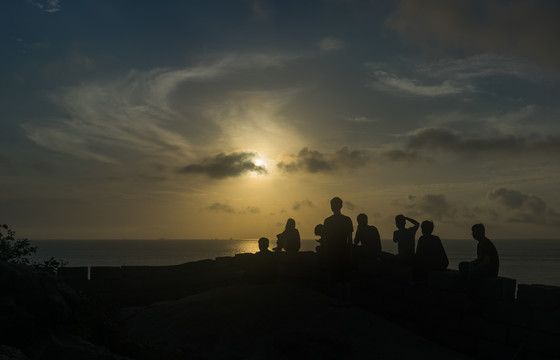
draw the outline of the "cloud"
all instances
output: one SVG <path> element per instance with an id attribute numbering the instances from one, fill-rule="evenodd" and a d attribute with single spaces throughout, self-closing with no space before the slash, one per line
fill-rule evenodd
<path id="1" fill-rule="evenodd" d="M 241 210 L 236 210 L 231 206 L 227 204 L 217 202 L 203 209 L 205 210 L 214 212 L 218 213 L 239 214 L 243 214 L 247 213 L 255 215 L 260 213 L 260 208 L 251 206 L 247 206 L 247 207 Z"/>
<path id="2" fill-rule="evenodd" d="M 404 204 L 406 211 L 411 213 L 416 216 L 420 216 L 423 218 L 431 218 L 435 219 L 452 218 L 455 216 L 456 210 L 454 206 L 450 205 L 444 194 L 425 194 L 427 195 L 419 196 L 408 195 L 408 201 Z"/>
<path id="3" fill-rule="evenodd" d="M 256 207 L 255 207 L 250 206 L 246 207 L 245 211 L 251 214 L 259 214 L 260 212 L 260 208 Z"/>
<path id="4" fill-rule="evenodd" d="M 350 122 L 359 123 L 370 123 L 375 122 L 378 120 L 367 118 L 369 117 L 361 116 L 356 116 L 354 117 L 343 117 L 343 119 Z"/>
<path id="5" fill-rule="evenodd" d="M 487 83 L 488 79 L 507 77 L 540 84 L 550 82 L 555 78 L 551 72 L 535 65 L 524 59 L 508 56 L 485 53 L 463 58 L 453 58 L 445 57 L 436 61 L 426 62 L 413 62 L 396 59 L 389 63 L 378 63 L 372 62 L 364 64 L 369 71 L 370 80 L 367 86 L 377 90 L 403 95 L 426 97 L 438 97 L 459 95 L 463 98 L 467 96 L 472 96 L 480 93 Z"/>
<path id="6" fill-rule="evenodd" d="M 381 155 L 389 159 L 390 161 L 395 162 L 401 162 L 414 163 L 420 160 L 420 157 L 416 152 L 412 151 L 406 151 L 398 149 L 393 149 L 395 150 L 385 151 L 387 152 L 382 152 Z"/>
<path id="7" fill-rule="evenodd" d="M 248 172 L 255 172 L 259 174 L 267 174 L 267 169 L 263 166 L 256 165 L 253 159 L 258 155 L 254 152 L 234 152 L 228 154 L 224 153 L 220 153 L 212 157 L 207 157 L 197 164 L 190 164 L 178 170 L 178 173 L 185 174 L 204 174 L 215 179 L 221 179 L 240 176 Z"/>
<path id="8" fill-rule="evenodd" d="M 42 10 L 46 12 L 51 13 L 57 12 L 61 10 L 60 1 L 61 0 L 36 0 L 31 2 L 33 4 Z"/>
<path id="9" fill-rule="evenodd" d="M 548 224 L 560 226 L 560 213 L 554 209 L 549 207 L 543 199 L 535 195 L 522 193 L 520 191 L 503 188 L 498 188 L 488 193 L 488 199 L 500 205 L 508 214 L 507 222 L 516 222 L 540 224 Z"/>
<path id="10" fill-rule="evenodd" d="M 415 69 L 417 73 L 432 78 L 452 79 L 456 82 L 464 82 L 479 78 L 484 78 L 500 76 L 507 76 L 532 81 L 545 79 L 547 74 L 537 67 L 524 59 L 507 56 L 486 53 L 458 59 L 450 58 L 444 58 L 434 62 L 427 62 L 416 65 Z"/>
<path id="11" fill-rule="evenodd" d="M 125 161 L 129 162 L 132 157 L 164 157 L 175 161 L 194 157 L 192 150 L 201 137 L 219 136 L 223 124 L 208 119 L 197 98 L 186 97 L 179 106 L 173 102 L 173 95 L 183 86 L 219 80 L 228 74 L 277 67 L 299 56 L 295 54 L 276 54 L 254 53 L 250 54 L 228 54 L 209 62 L 178 69 L 160 68 L 142 72 L 133 70 L 125 76 L 110 81 L 96 81 L 52 91 L 49 98 L 60 112 L 58 118 L 45 124 L 29 123 L 21 125 L 27 137 L 38 145 L 56 152 L 83 159 L 116 164 Z"/>
<path id="12" fill-rule="evenodd" d="M 286 160 L 280 161 L 277 165 L 278 169 L 287 173 L 302 171 L 313 173 L 327 173 L 342 169 L 347 169 L 358 168 L 364 166 L 368 163 L 369 158 L 365 151 L 356 150 L 350 151 L 346 146 L 334 153 L 322 153 L 318 151 L 310 150 L 306 146 L 296 155 L 292 154 L 285 156 Z"/>
<path id="13" fill-rule="evenodd" d="M 370 84 L 370 87 L 385 91 L 399 92 L 404 94 L 428 97 L 435 97 L 460 94 L 467 92 L 472 92 L 473 88 L 469 86 L 461 86 L 448 80 L 443 81 L 441 84 L 431 85 L 421 85 L 418 80 L 412 80 L 407 78 L 403 78 L 385 71 L 379 70 L 374 70 L 372 76 L 373 80 Z"/>
<path id="14" fill-rule="evenodd" d="M 331 36 L 327 37 L 326 37 L 319 41 L 318 45 L 321 50 L 326 51 L 334 51 L 339 50 L 343 48 L 343 44 L 337 39 Z"/>
<path id="15" fill-rule="evenodd" d="M 344 201 L 343 203 L 343 207 L 347 208 L 348 210 L 353 211 L 356 209 L 356 205 L 350 201 Z"/>
<path id="16" fill-rule="evenodd" d="M 560 64 L 560 50 L 556 44 L 560 34 L 560 25 L 556 16 L 560 11 L 560 4 L 552 1 L 540 0 L 531 1 L 517 0 L 504 2 L 497 0 L 474 2 L 467 0 L 448 1 L 444 0 L 434 0 L 427 3 L 413 0 L 403 0 L 385 22 L 385 27 L 394 31 L 406 41 L 417 45 L 427 52 L 440 56 L 446 53 L 461 51 L 469 53 L 496 53 L 524 57 L 540 63 L 556 67 Z"/>
<path id="17" fill-rule="evenodd" d="M 204 209 L 214 212 L 221 213 L 235 213 L 235 210 L 229 205 L 216 202 L 217 203 L 215 203 L 211 205 Z"/>
<path id="18" fill-rule="evenodd" d="M 461 155 L 488 155 L 492 154 L 503 155 L 509 155 L 522 154 L 556 156 L 560 153 L 560 136 L 554 135 L 540 136 L 536 135 L 528 137 L 524 137 L 511 135 L 495 135 L 477 138 L 473 137 L 469 138 L 451 130 L 443 128 L 426 128 L 418 131 L 409 136 L 407 140 L 407 149 L 410 151 L 421 150 L 438 151 L 447 153 L 449 152 Z"/>
<path id="19" fill-rule="evenodd" d="M 296 211 L 300 210 L 302 207 L 306 207 L 313 208 L 315 207 L 311 200 L 304 200 L 303 201 L 299 201 L 295 202 L 294 203 L 292 207 L 293 210 Z"/>

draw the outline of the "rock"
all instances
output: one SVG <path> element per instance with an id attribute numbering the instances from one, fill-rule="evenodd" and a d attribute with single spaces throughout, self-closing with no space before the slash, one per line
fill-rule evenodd
<path id="1" fill-rule="evenodd" d="M 178 300 L 158 303 L 126 313 L 121 328 L 131 339 L 156 349 L 163 349 L 186 358 L 213 359 L 228 358 L 259 359 L 281 359 L 296 358 L 329 359 L 354 358 L 389 359 L 409 358 L 422 359 L 468 359 L 465 356 L 432 343 L 364 310 L 338 303 L 332 298 L 302 286 L 287 283 L 279 284 L 242 284 L 215 289 Z"/>
<path id="2" fill-rule="evenodd" d="M 68 318 L 69 312 L 64 298 L 58 289 L 55 278 L 48 273 L 34 269 L 30 267 L 12 264 L 2 261 L 0 264 L 0 287 L 3 291 L 4 297 L 10 297 L 17 306 L 20 307 L 39 321 L 59 324 L 65 322 Z"/>
<path id="3" fill-rule="evenodd" d="M 26 356 L 19 350 L 15 348 L 5 345 L 0 344 L 0 360 L 28 360 L 30 359 Z"/>
<path id="4" fill-rule="evenodd" d="M 30 346 L 25 350 L 35 359 L 62 359 L 99 360 L 126 360 L 131 358 L 129 358 L 114 354 L 105 347 L 94 345 L 76 336 L 64 331 L 48 331 L 45 335 L 39 338 Z"/>

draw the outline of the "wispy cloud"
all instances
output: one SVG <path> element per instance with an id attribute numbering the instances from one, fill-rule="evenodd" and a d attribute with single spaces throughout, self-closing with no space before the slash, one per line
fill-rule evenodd
<path id="1" fill-rule="evenodd" d="M 200 163 L 188 165 L 178 170 L 178 173 L 185 174 L 203 174 L 215 179 L 222 179 L 230 177 L 236 177 L 249 172 L 253 172 L 261 174 L 266 174 L 267 170 L 264 166 L 260 166 L 255 163 L 254 159 L 258 154 L 254 152 L 236 152 L 228 154 L 222 153 L 203 159 Z"/>
<path id="2" fill-rule="evenodd" d="M 248 206 L 240 210 L 237 210 L 231 206 L 224 203 L 216 202 L 211 205 L 202 209 L 207 211 L 219 213 L 234 214 L 246 214 L 246 213 L 250 214 L 255 215 L 260 213 L 260 208 L 252 206 Z"/>
<path id="3" fill-rule="evenodd" d="M 435 85 L 425 85 L 420 83 L 420 81 L 401 77 L 381 70 L 374 70 L 372 74 L 372 80 L 370 83 L 370 87 L 381 90 L 387 91 L 391 91 L 404 94 L 428 97 L 434 97 L 459 94 L 461 93 L 474 91 L 471 86 L 461 86 L 452 82 L 452 81 L 447 80 Z"/>
<path id="4" fill-rule="evenodd" d="M 550 82 L 551 72 L 538 67 L 524 59 L 508 56 L 485 53 L 463 58 L 454 58 L 446 57 L 436 61 L 426 62 L 417 61 L 410 62 L 397 59 L 391 63 L 367 63 L 366 67 L 370 72 L 368 85 L 375 89 L 398 94 L 428 97 L 436 97 L 456 95 L 467 96 L 478 93 L 485 87 L 482 81 L 494 78 L 513 78 L 534 83 L 539 82 Z"/>
<path id="5" fill-rule="evenodd" d="M 232 214 L 236 212 L 235 211 L 234 208 L 227 204 L 220 203 L 216 202 L 209 206 L 204 209 L 206 210 L 219 213 L 228 213 Z"/>
<path id="6" fill-rule="evenodd" d="M 517 58 L 509 56 L 499 55 L 489 53 L 485 53 L 464 58 L 446 58 L 433 62 L 426 62 L 416 65 L 415 70 L 420 74 L 434 78 L 445 78 L 463 82 L 473 79 L 501 76 L 513 77 L 530 81 L 545 80 L 547 74 L 540 69 L 523 58 Z"/>
<path id="7" fill-rule="evenodd" d="M 118 163 L 140 154 L 144 157 L 163 156 L 184 162 L 186 158 L 194 158 L 192 150 L 196 145 L 198 135 L 219 135 L 221 124 L 208 120 L 204 111 L 198 103 L 190 103 L 188 97 L 180 107 L 172 101 L 172 96 L 180 86 L 202 81 L 216 80 L 232 72 L 278 67 L 299 56 L 295 54 L 229 54 L 208 63 L 181 69 L 156 69 L 144 72 L 132 71 L 127 75 L 112 81 L 103 81 L 87 83 L 57 90 L 49 96 L 62 113 L 57 121 L 52 121 L 46 124 L 28 123 L 22 126 L 28 138 L 39 145 L 54 151 L 81 158 L 109 163 Z"/>
<path id="8" fill-rule="evenodd" d="M 343 45 L 341 41 L 334 37 L 330 36 L 322 39 L 317 44 L 320 49 L 324 51 L 334 51 L 339 50 L 343 48 Z"/>
<path id="9" fill-rule="evenodd" d="M 365 116 L 355 116 L 353 117 L 345 117 L 341 118 L 349 122 L 358 123 L 372 123 L 377 121 L 377 120 L 369 118 Z"/>
<path id="10" fill-rule="evenodd" d="M 297 211 L 304 207 L 314 208 L 315 207 L 311 200 L 304 200 L 300 201 L 297 201 L 293 203 L 292 209 L 295 211 Z"/>
<path id="11" fill-rule="evenodd" d="M 30 2 L 42 10 L 46 12 L 51 13 L 57 12 L 61 10 L 60 0 L 35 0 Z"/>

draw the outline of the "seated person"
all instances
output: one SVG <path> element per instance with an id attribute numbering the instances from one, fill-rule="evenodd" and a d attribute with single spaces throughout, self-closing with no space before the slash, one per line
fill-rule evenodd
<path id="1" fill-rule="evenodd" d="M 250 258 L 244 280 L 253 283 L 273 283 L 277 280 L 278 262 L 274 252 L 269 250 L 269 239 L 265 237 L 261 237 L 258 241 L 259 250 L 254 257 Z"/>
<path id="2" fill-rule="evenodd" d="M 367 215 L 362 213 L 357 216 L 357 220 L 358 224 L 354 240 L 354 248 L 357 256 L 357 261 L 359 265 L 372 265 L 378 262 L 379 257 L 380 258 L 382 249 L 380 236 L 378 230 L 375 226 L 368 225 L 368 219 Z"/>
<path id="3" fill-rule="evenodd" d="M 459 269 L 461 273 L 470 283 L 479 281 L 483 279 L 495 277 L 498 275 L 499 267 L 499 258 L 497 250 L 493 244 L 485 235 L 485 229 L 483 224 L 476 224 L 472 226 L 472 237 L 478 242 L 477 249 L 477 259 L 469 262 L 461 262 L 459 265 Z"/>
<path id="4" fill-rule="evenodd" d="M 277 247 L 273 250 L 279 252 L 283 249 L 289 253 L 293 253 L 298 252 L 301 246 L 300 236 L 298 231 L 295 226 L 296 224 L 294 219 L 290 218 L 286 222 L 285 230 L 281 233 L 277 235 Z"/>
<path id="5" fill-rule="evenodd" d="M 441 241 L 439 237 L 432 234 L 434 227 L 433 221 L 423 221 L 421 225 L 422 235 L 418 240 L 415 258 L 416 268 L 422 275 L 430 271 L 441 271 L 447 269 L 449 261 Z"/>
<path id="6" fill-rule="evenodd" d="M 325 243 L 324 235 L 323 230 L 324 232 L 324 228 L 323 224 L 317 224 L 314 230 L 314 234 L 320 238 L 316 241 L 320 244 L 316 247 L 316 251 L 319 255 L 320 254 L 324 253 Z"/>
<path id="7" fill-rule="evenodd" d="M 269 254 L 273 252 L 269 250 L 269 239 L 265 237 L 262 237 L 258 240 L 259 252 L 256 253 L 259 254 Z"/>

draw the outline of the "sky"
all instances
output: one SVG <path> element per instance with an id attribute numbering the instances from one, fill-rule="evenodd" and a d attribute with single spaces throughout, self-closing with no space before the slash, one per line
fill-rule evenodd
<path id="1" fill-rule="evenodd" d="M 33 239 L 253 239 L 265 236 L 274 239 L 290 217 L 294 219 L 303 239 L 314 239 L 313 228 L 331 214 L 329 200 L 336 195 L 344 200 L 342 212 L 354 219 L 364 212 L 384 239 L 392 238 L 395 214 L 436 223 L 434 233 L 444 239 L 469 239 L 471 225 L 484 222 L 489 239 L 559 238 L 560 225 L 560 21 L 560 3 L 552 0 L 473 1 L 461 0 L 344 1 L 238 0 L 145 1 L 13 0 L 2 3 L 0 14 L 0 137 L 0 223 L 7 223 L 22 237 Z"/>

